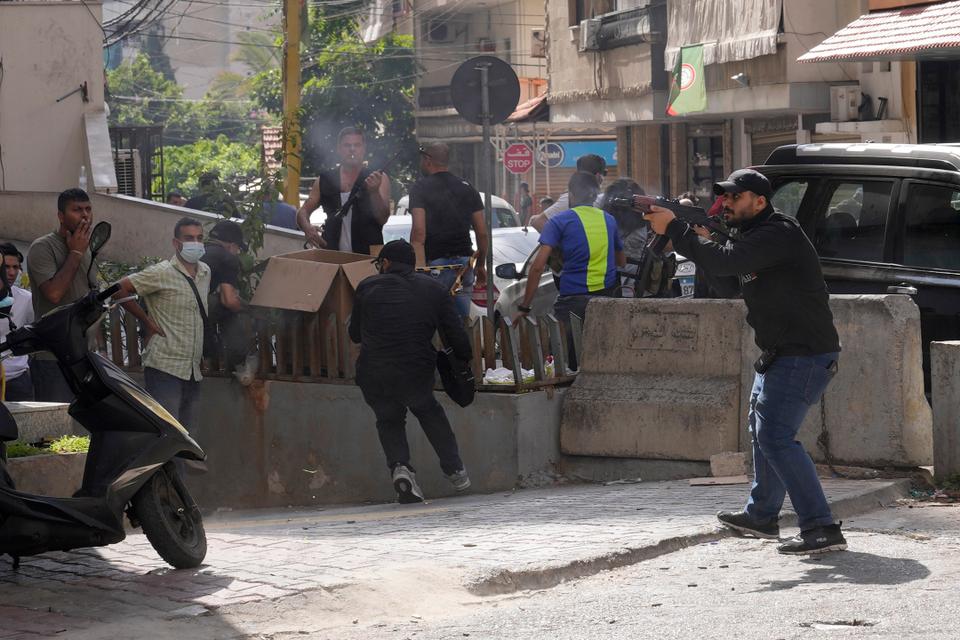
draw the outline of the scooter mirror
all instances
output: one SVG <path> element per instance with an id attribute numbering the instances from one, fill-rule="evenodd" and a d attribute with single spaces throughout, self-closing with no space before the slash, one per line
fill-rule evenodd
<path id="1" fill-rule="evenodd" d="M 105 221 L 102 221 L 96 224 L 91 234 L 90 244 L 90 248 L 93 258 L 97 255 L 110 238 L 112 229 L 111 224 Z"/>

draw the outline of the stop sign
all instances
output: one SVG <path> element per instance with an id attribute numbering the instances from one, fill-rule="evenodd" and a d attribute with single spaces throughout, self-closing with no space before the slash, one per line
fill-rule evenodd
<path id="1" fill-rule="evenodd" d="M 513 143 L 504 151 L 504 163 L 507 170 L 515 174 L 524 174 L 532 167 L 534 160 L 534 155 L 532 149 L 526 145 L 521 143 Z"/>

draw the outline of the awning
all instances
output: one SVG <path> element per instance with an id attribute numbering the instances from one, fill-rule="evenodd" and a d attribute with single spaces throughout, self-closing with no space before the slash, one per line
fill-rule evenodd
<path id="1" fill-rule="evenodd" d="M 507 119 L 508 122 L 518 122 L 538 120 L 542 119 L 546 120 L 548 106 L 546 93 L 519 104 L 516 109 Z"/>
<path id="2" fill-rule="evenodd" d="M 703 44 L 704 65 L 746 60 L 777 53 L 778 34 L 783 8 L 783 0 L 739 0 L 735 3 L 728 0 L 672 0 L 667 3 L 668 21 L 664 68 L 672 71 L 681 48 L 688 45 Z"/>
<path id="3" fill-rule="evenodd" d="M 960 59 L 960 0 L 943 3 L 865 14 L 798 58 L 799 62 L 883 61 L 929 59 Z"/>

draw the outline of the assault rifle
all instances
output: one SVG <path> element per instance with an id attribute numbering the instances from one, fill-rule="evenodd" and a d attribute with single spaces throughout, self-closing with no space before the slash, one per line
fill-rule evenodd
<path id="1" fill-rule="evenodd" d="M 730 235 L 725 232 L 716 219 L 709 216 L 704 208 L 688 205 L 683 205 L 676 201 L 660 196 L 635 195 L 614 197 L 610 201 L 609 205 L 629 208 L 642 215 L 650 212 L 652 206 L 658 206 L 672 211 L 677 218 L 691 225 L 706 227 L 712 232 L 720 235 L 727 239 L 731 239 Z M 669 240 L 666 236 L 655 235 L 648 245 L 655 254 L 661 255 Z"/>

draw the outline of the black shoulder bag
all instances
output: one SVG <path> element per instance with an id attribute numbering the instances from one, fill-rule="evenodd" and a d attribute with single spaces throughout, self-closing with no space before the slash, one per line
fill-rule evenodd
<path id="1" fill-rule="evenodd" d="M 194 294 L 196 300 L 203 324 L 203 357 L 210 357 L 220 353 L 219 337 L 214 324 L 210 322 L 202 301 L 198 290 L 192 278 L 181 271 L 177 270 L 186 280 Z"/>

